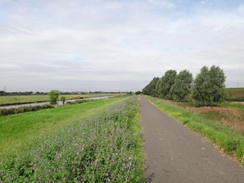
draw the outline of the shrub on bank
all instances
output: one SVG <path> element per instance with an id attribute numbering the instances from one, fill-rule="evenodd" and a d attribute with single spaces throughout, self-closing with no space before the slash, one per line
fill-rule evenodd
<path id="1" fill-rule="evenodd" d="M 25 112 L 36 111 L 44 109 L 53 108 L 55 108 L 51 105 L 48 104 L 44 105 L 30 106 L 26 106 L 17 108 L 1 109 L 0 112 L 0 116 L 5 116 L 13 114 L 23 113 Z"/>

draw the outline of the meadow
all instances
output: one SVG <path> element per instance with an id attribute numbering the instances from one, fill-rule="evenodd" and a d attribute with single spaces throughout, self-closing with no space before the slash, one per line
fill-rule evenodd
<path id="1" fill-rule="evenodd" d="M 244 102 L 244 88 L 226 88 L 227 100 L 232 101 L 240 101 Z"/>
<path id="2" fill-rule="evenodd" d="M 160 99 L 147 96 L 150 101 L 159 108 L 177 120 L 190 128 L 206 137 L 215 144 L 226 153 L 235 158 L 244 166 L 244 134 L 243 123 L 244 113 L 243 109 L 234 109 L 230 107 L 231 111 L 236 110 L 238 111 L 238 116 L 235 112 L 230 118 L 224 118 L 230 114 L 223 111 L 221 112 L 214 110 L 214 107 L 200 107 L 195 107 L 185 104 Z M 221 123 L 220 118 L 228 119 L 226 123 Z M 219 109 L 222 107 L 215 107 Z M 232 123 L 237 125 L 230 124 Z M 232 127 L 235 126 L 236 128 Z"/>
<path id="3" fill-rule="evenodd" d="M 143 175 L 143 153 L 141 127 L 140 122 L 139 105 L 137 96 L 128 98 L 128 99 L 118 100 L 115 104 L 103 109 L 91 116 L 78 120 L 51 133 L 42 136 L 39 142 L 24 148 L 20 148 L 16 152 L 1 159 L 0 177 L 0 181 L 5 182 L 96 182 L 145 182 Z M 78 105 L 86 105 L 100 101 L 83 103 Z"/>
<path id="4" fill-rule="evenodd" d="M 55 131 L 61 127 L 71 124 L 75 121 L 93 114 L 99 111 L 128 97 L 127 95 L 122 97 L 116 97 L 103 100 L 92 101 L 84 103 L 71 105 L 67 105 L 61 106 L 57 108 L 40 110 L 41 111 L 23 113 L 0 117 L 0 131 L 1 129 L 0 138 L 0 154 L 4 152 L 8 153 L 13 150 L 27 143 L 33 143 L 41 134 Z"/>
<path id="5" fill-rule="evenodd" d="M 18 95 L 14 96 L 0 96 L 0 106 L 9 105 L 22 104 L 31 103 L 44 102 L 49 101 L 49 96 L 47 95 L 23 95 L 17 96 Z M 66 100 L 73 99 L 79 99 L 95 97 L 108 96 L 116 96 L 116 94 L 83 94 L 79 95 L 75 94 L 77 95 L 61 95 L 60 94 L 59 99 L 62 97 L 65 97 Z"/>

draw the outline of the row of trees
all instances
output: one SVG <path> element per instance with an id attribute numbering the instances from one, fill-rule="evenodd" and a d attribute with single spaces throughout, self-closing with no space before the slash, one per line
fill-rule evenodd
<path id="1" fill-rule="evenodd" d="M 192 74 L 188 70 L 184 70 L 178 73 L 174 70 L 168 70 L 161 78 L 157 77 L 153 78 L 153 79 L 142 91 L 143 94 L 161 98 L 166 99 L 177 101 L 184 101 L 191 98 L 196 106 L 206 106 L 211 105 L 214 103 L 224 102 L 225 98 L 225 76 L 223 70 L 218 67 L 214 66 L 210 68 L 204 66 L 194 80 Z"/>

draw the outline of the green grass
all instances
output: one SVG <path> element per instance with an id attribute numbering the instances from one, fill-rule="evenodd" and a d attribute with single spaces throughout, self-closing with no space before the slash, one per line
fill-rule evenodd
<path id="1" fill-rule="evenodd" d="M 225 107 L 230 107 L 240 109 L 244 109 L 244 105 L 241 105 L 237 103 L 233 103 L 225 102 L 227 103 L 222 103 L 217 105 Z"/>
<path id="2" fill-rule="evenodd" d="M 23 113 L 6 116 L 0 118 L 0 153 L 8 153 L 16 148 L 20 147 L 24 144 L 36 142 L 35 141 L 41 134 L 51 132 L 56 130 L 75 121 L 93 114 L 103 109 L 128 97 L 127 95 L 123 97 L 117 97 L 111 98 L 104 100 L 92 101 L 80 104 L 70 105 L 66 105 L 58 108 L 41 110 L 40 111 Z"/>
<path id="3" fill-rule="evenodd" d="M 202 115 L 195 113 L 189 111 L 178 106 L 168 103 L 167 103 L 162 100 L 155 98 L 154 98 L 147 96 L 148 99 L 155 105 L 163 111 L 190 128 L 206 137 L 220 148 L 224 150 L 224 152 L 225 152 L 237 158 L 240 163 L 244 165 L 244 136 L 238 131 L 227 127 L 216 121 L 211 120 L 207 119 Z"/>
<path id="4" fill-rule="evenodd" d="M 28 95 L 24 96 L 0 96 L 0 105 L 9 105 L 18 104 L 31 103 L 40 102 L 49 101 L 49 96 L 47 95 Z M 97 97 L 102 96 L 115 95 L 113 94 L 82 94 L 80 95 L 60 95 L 58 99 L 59 100 L 62 98 L 60 97 L 64 97 L 67 99 L 65 100 L 74 99 L 79 99 L 83 97 L 84 98 Z"/>
<path id="5" fill-rule="evenodd" d="M 41 141 L 37 144 L 10 155 L 0 160 L 0 182 L 87 182 L 116 182 L 120 183 L 133 182 L 144 183 L 143 170 L 143 144 L 140 121 L 140 116 L 139 103 L 137 97 L 131 97 L 114 105 L 88 118 L 72 123 L 68 126 L 62 128 L 57 131 L 43 137 Z"/>

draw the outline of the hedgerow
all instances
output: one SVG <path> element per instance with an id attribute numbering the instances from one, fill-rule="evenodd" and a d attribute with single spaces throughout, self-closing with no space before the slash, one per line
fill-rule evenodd
<path id="1" fill-rule="evenodd" d="M 1 109 L 0 110 L 0 116 L 6 116 L 8 115 L 21 113 L 40 110 L 44 109 L 53 108 L 54 108 L 54 106 L 47 104 L 45 105 L 29 106 L 25 106 L 17 108 Z"/>

